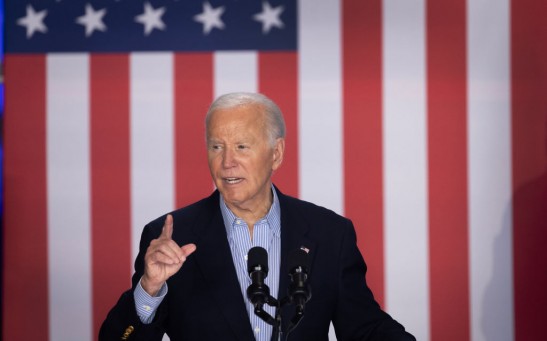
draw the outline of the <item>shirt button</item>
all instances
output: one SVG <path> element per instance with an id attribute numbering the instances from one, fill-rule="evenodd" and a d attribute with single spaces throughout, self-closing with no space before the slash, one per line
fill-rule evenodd
<path id="1" fill-rule="evenodd" d="M 258 326 L 254 328 L 254 331 L 257 335 L 260 331 L 260 328 Z"/>
<path id="2" fill-rule="evenodd" d="M 248 255 L 245 255 L 244 258 L 246 262 L 248 259 Z"/>
<path id="3" fill-rule="evenodd" d="M 147 305 L 144 305 L 143 307 L 145 311 L 150 311 L 151 309 L 151 307 Z"/>
<path id="4" fill-rule="evenodd" d="M 237 219 L 239 220 L 236 220 L 236 224 L 239 225 L 241 224 L 241 220 Z"/>

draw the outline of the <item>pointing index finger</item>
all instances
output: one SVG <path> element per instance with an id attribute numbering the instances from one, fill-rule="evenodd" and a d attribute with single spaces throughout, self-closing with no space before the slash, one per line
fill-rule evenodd
<path id="1" fill-rule="evenodd" d="M 173 218 L 171 214 L 168 214 L 165 220 L 163 228 L 161 235 L 161 237 L 164 237 L 170 239 L 172 238 L 173 228 Z"/>

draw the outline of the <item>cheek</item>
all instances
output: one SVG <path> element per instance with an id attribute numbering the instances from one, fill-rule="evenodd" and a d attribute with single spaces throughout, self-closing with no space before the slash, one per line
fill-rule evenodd
<path id="1" fill-rule="evenodd" d="M 263 158 L 265 159 L 260 160 L 260 162 L 254 169 L 254 171 L 257 177 L 261 179 L 262 182 L 263 178 L 267 178 L 271 176 L 271 174 L 273 166 L 272 160 L 268 158 Z"/>
<path id="2" fill-rule="evenodd" d="M 220 158 L 218 154 L 212 153 L 207 153 L 208 163 L 210 167 L 215 166 L 213 165 L 220 163 L 218 162 Z"/>
<path id="3" fill-rule="evenodd" d="M 209 165 L 208 163 L 210 173 L 213 178 L 215 178 L 217 175 L 219 171 L 220 167 L 219 168 L 219 163 L 214 160 L 209 160 Z"/>

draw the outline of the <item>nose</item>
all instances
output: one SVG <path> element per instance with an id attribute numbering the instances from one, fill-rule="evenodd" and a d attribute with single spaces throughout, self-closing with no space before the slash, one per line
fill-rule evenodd
<path id="1" fill-rule="evenodd" d="M 223 153 L 222 158 L 222 164 L 224 168 L 231 168 L 235 166 L 236 164 L 235 152 L 229 148 L 226 148 Z"/>

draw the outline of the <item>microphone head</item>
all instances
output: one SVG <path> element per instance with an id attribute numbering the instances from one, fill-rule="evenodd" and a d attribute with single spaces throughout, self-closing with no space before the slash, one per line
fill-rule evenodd
<path id="1" fill-rule="evenodd" d="M 264 248 L 256 246 L 250 249 L 248 253 L 247 264 L 248 273 L 250 274 L 255 271 L 259 270 L 267 274 L 269 269 L 268 268 L 268 257 L 267 252 Z"/>
<path id="2" fill-rule="evenodd" d="M 302 272 L 307 273 L 309 272 L 309 258 L 308 253 L 301 249 L 296 249 L 291 252 L 288 257 L 289 271 L 292 272 L 297 268 L 300 267 L 302 271 Z"/>

